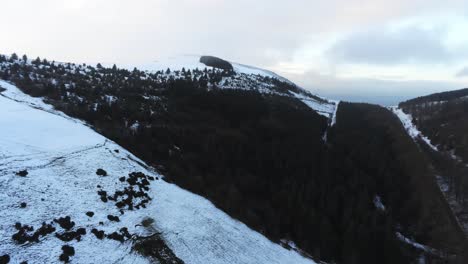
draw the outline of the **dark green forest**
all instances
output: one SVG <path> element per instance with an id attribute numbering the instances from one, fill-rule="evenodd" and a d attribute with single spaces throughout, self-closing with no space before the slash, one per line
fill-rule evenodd
<path id="1" fill-rule="evenodd" d="M 218 207 L 276 242 L 285 239 L 295 242 L 306 254 L 323 261 L 351 264 L 358 263 L 412 263 L 422 255 L 434 263 L 462 263 L 462 253 L 465 240 L 453 220 L 429 167 L 429 160 L 407 134 L 396 116 L 381 106 L 341 102 L 338 109 L 336 125 L 329 127 L 329 120 L 290 95 L 289 91 L 302 92 L 298 87 L 272 78 L 257 76 L 240 76 L 229 69 L 209 69 L 173 71 L 150 73 L 137 70 L 130 71 L 113 67 L 61 64 L 35 58 L 30 64 L 26 58 L 0 56 L 0 78 L 14 83 L 27 94 L 43 98 L 57 109 L 85 121 L 97 131 L 126 148 L 156 168 L 169 181 L 209 199 Z M 440 251 L 440 254 L 424 252 L 398 239 L 397 232 Z M 260 85 L 267 83 L 271 92 L 265 93 L 246 88 Z M 374 202 L 378 196 L 385 206 L 384 210 L 377 208 Z M 235 89 L 221 89 L 227 83 Z"/>
<path id="2" fill-rule="evenodd" d="M 468 211 L 462 208 L 468 208 L 468 179 L 466 176 L 468 172 L 467 164 L 468 160 L 468 103 L 467 99 L 468 93 L 468 89 L 440 93 L 421 97 L 401 103 L 400 105 L 403 110 L 414 117 L 414 122 L 422 133 L 430 139 L 432 144 L 437 146 L 438 152 L 427 150 L 434 166 L 438 173 L 444 180 L 448 187 L 448 194 L 452 196 L 461 206 L 457 213 L 461 220 L 468 221 Z"/>

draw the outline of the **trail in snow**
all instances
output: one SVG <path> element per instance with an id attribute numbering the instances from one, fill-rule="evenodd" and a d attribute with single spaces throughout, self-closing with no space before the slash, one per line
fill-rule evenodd
<path id="1" fill-rule="evenodd" d="M 339 102 L 340 101 L 322 99 L 324 101 L 320 101 L 311 97 L 301 94 L 290 91 L 291 94 L 295 97 L 300 100 L 305 104 L 318 113 L 330 119 L 332 125 L 333 123 L 333 126 L 336 121 L 335 117 Z"/>
<path id="2" fill-rule="evenodd" d="M 407 114 L 401 109 L 397 107 L 390 107 L 389 109 L 397 116 L 403 125 L 408 134 L 414 139 L 419 138 L 423 140 L 427 145 L 433 149 L 433 150 L 438 151 L 438 148 L 432 144 L 428 138 L 421 133 L 413 123 L 413 119 L 411 115 Z"/>
<path id="3" fill-rule="evenodd" d="M 145 208 L 120 214 L 118 208 L 112 203 L 103 203 L 97 193 L 97 184 L 111 194 L 127 186 L 117 178 L 139 171 L 157 178 L 162 178 L 136 157 L 113 142 L 98 134 L 81 122 L 57 112 L 37 98 L 33 98 L 21 93 L 16 87 L 0 81 L 0 86 L 7 89 L 0 98 L 0 176 L 0 255 L 9 254 L 14 264 L 23 261 L 30 263 L 58 263 L 62 245 L 67 244 L 74 246 L 76 253 L 71 259 L 72 263 L 149 263 L 149 260 L 133 252 L 129 242 L 122 243 L 108 239 L 99 240 L 89 232 L 94 227 L 109 233 L 126 226 L 130 233 L 143 233 L 142 227 L 136 226 L 146 217 L 152 217 L 155 221 L 153 227 L 161 233 L 167 244 L 179 258 L 188 263 L 314 263 L 313 261 L 270 241 L 263 236 L 225 214 L 207 200 L 162 180 L 152 181 L 148 193 L 153 199 Z M 86 228 L 87 232 L 80 242 L 74 240 L 67 243 L 59 240 L 52 234 L 40 239 L 39 243 L 21 245 L 15 244 L 11 237 L 17 231 L 13 225 L 17 222 L 38 227 L 44 222 L 68 215 L 80 227 Z M 98 168 L 106 169 L 108 176 L 102 177 L 95 175 Z M 25 169 L 29 170 L 26 177 L 17 177 L 16 172 Z M 107 215 L 119 216 L 120 222 L 108 221 Z M 95 214 L 92 218 L 84 214 L 92 210 Z M 27 208 L 19 208 L 22 202 L 27 202 Z"/>
<path id="4" fill-rule="evenodd" d="M 435 175 L 437 183 L 454 216 L 454 217 L 461 229 L 467 233 L 468 229 L 468 221 L 466 221 L 467 217 L 463 214 L 456 213 L 462 211 L 454 194 L 449 191 L 445 178 Z M 390 107 L 389 109 L 394 113 L 395 113 L 402 123 L 405 129 L 410 136 L 414 139 L 419 138 L 423 140 L 429 147 L 435 151 L 439 151 L 437 147 L 433 145 L 427 137 L 422 134 L 412 122 L 412 116 L 403 112 L 403 110 L 397 107 Z M 458 162 L 458 157 L 451 153 L 450 152 L 452 159 L 456 162 Z"/>
<path id="5" fill-rule="evenodd" d="M 419 243 L 405 236 L 401 233 L 400 232 L 396 232 L 396 235 L 399 240 L 411 246 L 424 252 L 429 253 L 433 255 L 439 256 L 441 255 L 437 250 L 425 245 Z"/>

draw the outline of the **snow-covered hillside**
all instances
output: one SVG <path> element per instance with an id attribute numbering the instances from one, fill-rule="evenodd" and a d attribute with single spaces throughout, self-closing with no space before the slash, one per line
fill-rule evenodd
<path id="1" fill-rule="evenodd" d="M 138 68 L 142 70 L 153 71 L 164 71 L 168 69 L 175 70 L 182 70 L 183 68 L 192 70 L 197 69 L 201 70 L 205 68 L 212 68 L 200 62 L 200 55 L 179 55 L 177 56 L 172 56 L 159 58 L 150 63 L 141 65 Z M 282 81 L 288 82 L 292 84 L 289 80 L 273 72 L 255 67 L 237 63 L 233 62 L 229 62 L 233 65 L 234 71 L 238 74 L 255 75 L 259 75 L 272 78 L 276 78 Z"/>
<path id="2" fill-rule="evenodd" d="M 410 137 L 414 139 L 419 138 L 425 142 L 431 148 L 436 151 L 438 150 L 436 146 L 433 145 L 427 137 L 422 134 L 413 122 L 413 120 L 412 116 L 406 113 L 401 109 L 397 107 L 389 107 L 389 108 L 400 120 L 405 129 Z"/>
<path id="3" fill-rule="evenodd" d="M 255 67 L 233 62 L 229 62 L 233 67 L 235 74 L 229 77 L 224 77 L 219 86 L 220 88 L 229 89 L 235 89 L 256 90 L 262 93 L 271 94 L 277 94 L 284 95 L 296 98 L 300 100 L 318 113 L 328 118 L 332 124 L 335 116 L 339 101 L 330 100 L 313 95 L 309 92 L 297 86 L 289 80 L 271 71 Z M 200 56 L 194 55 L 182 55 L 176 56 L 161 58 L 147 64 L 141 65 L 137 68 L 150 72 L 154 72 L 159 71 L 164 72 L 169 68 L 172 72 L 170 76 L 177 77 L 173 71 L 190 70 L 203 70 L 204 68 L 213 69 L 200 62 Z M 274 85 L 264 80 L 265 77 L 278 80 L 294 87 L 295 91 L 290 90 L 286 93 L 279 92 L 274 89 Z"/>
<path id="4" fill-rule="evenodd" d="M 57 263 L 62 252 L 62 245 L 74 246 L 75 254 L 70 257 L 71 263 L 148 263 L 152 261 L 132 250 L 132 238 L 122 243 L 118 241 L 119 235 L 125 235 L 124 227 L 131 234 L 145 234 L 160 232 L 166 244 L 176 256 L 186 263 L 314 263 L 293 250 L 287 250 L 220 211 L 209 201 L 162 180 L 162 176 L 152 170 L 136 157 L 113 142 L 98 134 L 81 122 L 66 116 L 36 98 L 29 97 L 9 83 L 0 80 L 0 86 L 6 89 L 0 95 L 0 256 L 8 254 L 12 263 Z M 147 181 L 142 191 L 152 199 L 139 208 L 120 208 L 103 193 L 113 194 L 134 188 L 129 185 L 133 172 L 145 173 L 140 182 Z M 38 236 L 39 242 L 31 241 L 20 244 L 11 237 L 20 232 L 19 236 L 27 237 L 40 229 L 45 236 Z M 53 220 L 68 216 L 75 225 L 63 227 Z M 150 226 L 142 227 L 139 223 L 151 217 L 155 222 Z M 92 231 L 103 231 L 107 236 L 100 240 Z M 74 236 L 70 242 L 61 241 L 57 236 Z M 107 176 L 96 175 L 99 168 L 107 171 Z M 33 227 L 33 231 L 20 231 L 25 225 Z M 142 197 L 134 198 L 134 202 L 142 202 Z M 44 222 L 46 228 L 39 229 Z"/>

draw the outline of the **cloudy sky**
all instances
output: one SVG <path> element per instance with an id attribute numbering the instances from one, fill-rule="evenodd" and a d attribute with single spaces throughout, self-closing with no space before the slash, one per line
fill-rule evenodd
<path id="1" fill-rule="evenodd" d="M 336 98 L 390 104 L 402 99 L 439 91 L 468 87 L 468 1 L 464 0 L 287 0 L 60 0 L 1 0 L 2 12 L 0 19 L 0 53 L 25 53 L 32 57 L 40 56 L 60 61 L 116 63 L 120 65 L 141 65 L 163 57 L 181 54 L 207 54 L 246 64 L 254 65 L 272 70 L 289 78 L 304 87 L 322 95 Z"/>

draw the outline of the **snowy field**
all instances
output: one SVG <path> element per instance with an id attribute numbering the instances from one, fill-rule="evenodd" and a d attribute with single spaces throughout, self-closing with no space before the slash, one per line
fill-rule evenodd
<path id="1" fill-rule="evenodd" d="M 187 263 L 315 263 L 311 260 L 303 257 L 295 251 L 285 249 L 220 211 L 208 200 L 161 180 L 161 176 L 147 168 L 140 160 L 124 149 L 93 131 L 81 122 L 54 111 L 52 107 L 22 93 L 16 87 L 0 81 L 0 86 L 7 89 L 0 97 L 0 255 L 10 254 L 12 264 L 24 261 L 30 263 L 57 263 L 64 244 L 74 246 L 76 254 L 71 257 L 71 263 L 149 263 L 149 260 L 133 252 L 129 241 L 122 243 L 109 239 L 98 240 L 90 231 L 93 227 L 111 233 L 125 226 L 131 234 L 145 233 L 138 225 L 146 216 L 154 219 L 153 228 L 161 233 L 167 244 L 180 259 Z M 118 178 L 139 171 L 159 179 L 151 182 L 148 193 L 152 199 L 144 209 L 127 211 L 122 216 L 115 204 L 101 202 L 97 185 L 111 194 L 125 186 Z M 76 224 L 75 229 L 82 226 L 88 232 L 79 241 L 63 242 L 51 234 L 40 238 L 38 243 L 31 242 L 19 246 L 11 238 L 17 231 L 14 226 L 17 221 L 37 228 L 44 222 L 50 223 L 53 219 L 69 215 Z M 95 174 L 98 168 L 106 170 L 109 176 L 103 177 Z M 119 216 L 120 222 L 109 221 L 108 215 Z M 24 178 L 15 174 L 26 169 L 28 173 Z M 86 215 L 87 211 L 95 212 L 93 218 Z M 63 231 L 60 226 L 55 225 L 58 233 Z M 24 209 L 19 205 L 24 202 L 28 204 Z"/>

